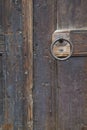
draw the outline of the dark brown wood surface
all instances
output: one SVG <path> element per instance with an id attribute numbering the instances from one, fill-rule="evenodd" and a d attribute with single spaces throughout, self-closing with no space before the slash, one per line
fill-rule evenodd
<path id="1" fill-rule="evenodd" d="M 27 130 L 33 130 L 33 102 L 32 95 L 33 79 L 33 1 L 31 0 L 22 0 L 22 5 L 23 21 L 22 19 L 23 23 L 23 42 L 24 40 L 23 47 L 23 58 L 24 74 L 24 96 L 26 100 L 25 101 L 25 107 L 24 114 L 25 118 L 24 119 L 26 127 Z"/>
<path id="2" fill-rule="evenodd" d="M 64 62 L 58 62 L 58 84 L 59 88 L 58 101 L 59 99 L 58 106 L 58 114 L 59 112 L 58 119 L 58 129 L 62 129 L 67 130 L 67 129 L 76 130 L 82 130 L 87 124 L 87 99 L 86 101 L 87 95 L 86 97 L 87 91 L 87 87 L 86 89 L 87 81 L 87 75 L 86 66 L 87 58 L 79 57 L 74 57 Z"/>
<path id="3" fill-rule="evenodd" d="M 59 90 L 57 94 L 58 96 L 57 100 L 58 106 L 55 107 L 57 107 L 58 115 L 57 117 L 58 119 L 58 128 L 56 129 L 61 130 L 86 130 L 87 128 L 87 70 L 87 57 L 78 57 L 78 54 L 77 57 L 73 57 L 63 62 L 57 62 L 58 74 L 58 82 Z M 86 0 L 82 1 L 83 0 L 70 0 L 72 1 L 64 0 L 58 0 L 57 9 L 57 19 L 58 19 L 57 23 L 58 27 L 57 29 L 66 29 L 64 28 L 70 29 L 74 29 L 83 28 L 83 30 L 86 29 L 87 25 L 87 16 L 86 12 L 87 10 L 86 6 L 87 2 Z M 84 51 L 86 53 L 87 50 L 86 49 L 85 51 L 87 42 L 85 38 L 86 35 L 83 33 L 78 35 L 77 33 L 72 33 L 74 34 L 71 34 L 71 41 L 77 43 L 76 47 L 79 53 L 81 47 L 82 50 L 85 45 Z M 83 35 L 83 38 L 81 38 L 81 35 Z M 83 40 L 84 42 L 84 43 L 82 42 Z M 81 44 L 80 46 L 78 45 Z M 75 40 L 76 38 L 76 42 Z"/>
<path id="4" fill-rule="evenodd" d="M 33 61 L 32 40 L 32 30 L 33 24 L 32 26 L 33 17 L 32 15 L 33 11 L 33 5 L 32 0 L 11 0 L 13 1 L 7 0 L 0 0 L 0 130 L 33 130 L 33 109 L 32 92 L 32 88 L 33 84 L 32 79 L 33 79 L 32 74 L 33 76 Z"/>
<path id="5" fill-rule="evenodd" d="M 72 56 L 76 56 L 74 57 L 78 56 L 76 57 L 83 56 L 83 57 L 86 56 L 87 58 L 87 38 L 86 40 L 87 36 L 87 30 L 77 30 L 75 31 L 71 31 L 70 34 L 70 41 L 72 42 L 73 46 L 73 52 Z"/>
<path id="6" fill-rule="evenodd" d="M 25 49 L 28 43 L 23 38 L 23 33 L 25 34 L 24 28 L 25 24 L 25 20 L 23 20 L 23 14 L 25 10 L 25 6 L 23 2 L 22 4 L 22 0 L 11 0 L 13 1 L 7 0 L 0 0 L 0 130 L 25 130 L 32 129 L 32 111 L 30 111 L 32 106 L 32 97 L 29 92 L 30 98 L 26 92 L 26 90 L 31 90 L 27 88 L 27 83 L 28 81 L 30 85 L 30 80 L 32 79 L 32 75 L 31 64 L 30 67 L 25 67 L 28 62 L 29 59 L 31 55 L 30 51 L 25 53 Z M 4 47 L 3 53 L 1 44 L 3 44 L 5 48 Z M 25 38 L 26 40 L 28 39 L 27 34 L 26 34 Z M 28 87 L 32 88 L 32 84 Z M 30 25 L 32 24 L 28 24 L 28 26 Z M 31 119 L 31 123 L 29 122 Z M 28 30 L 27 33 L 29 32 Z M 32 33 L 31 36 L 32 38 Z M 30 70 L 30 74 L 29 72 Z"/>
<path id="7" fill-rule="evenodd" d="M 60 30 L 71 29 L 86 28 L 87 26 L 87 9 L 86 4 L 87 6 L 87 1 L 85 0 L 58 0 L 50 1 L 48 0 L 44 1 L 40 0 L 36 0 L 35 2 L 34 0 L 34 86 L 33 90 L 34 110 L 34 130 L 87 130 L 87 57 L 81 57 L 79 56 L 73 57 L 65 61 L 60 61 L 60 62 L 52 58 L 50 54 L 51 37 L 53 32 L 57 29 Z M 80 37 L 76 40 L 81 42 L 79 42 L 83 48 L 83 41 L 82 43 Z M 83 39 L 86 46 L 86 42 L 84 38 Z M 77 45 L 78 46 L 78 50 L 79 50 L 79 46 Z M 83 37 L 85 36 L 83 33 Z M 72 39 L 74 41 L 73 36 Z"/>
<path id="8" fill-rule="evenodd" d="M 51 41 L 52 34 L 56 28 L 56 12 L 57 14 L 56 5 L 56 0 L 34 0 L 34 28 L 34 53 L 34 79 L 33 92 L 34 110 L 34 130 L 55 130 L 56 128 L 56 114 L 55 103 L 56 99 L 54 94 L 56 90 L 56 80 L 57 78 L 55 77 L 56 73 L 56 63 L 52 58 L 50 53 L 50 49 Z"/>
<path id="9" fill-rule="evenodd" d="M 86 0 L 57 0 L 57 29 L 63 29 L 78 28 L 87 28 L 87 16 L 86 14 L 87 10 L 86 6 L 87 2 Z"/>
<path id="10" fill-rule="evenodd" d="M 52 42 L 52 35 L 55 30 L 75 29 L 81 28 L 86 29 L 87 25 L 87 16 L 86 14 L 87 10 L 86 6 L 87 2 L 86 0 L 36 0 L 0 0 L 0 44 L 3 43 L 4 48 L 3 52 L 0 52 L 0 130 L 87 130 L 87 57 L 74 56 L 69 59 L 65 61 L 58 61 L 54 59 L 51 55 L 50 50 L 50 46 Z M 86 35 L 82 33 L 82 39 L 74 33 L 71 37 L 73 43 L 74 42 L 79 51 L 78 41 L 83 52 L 83 50 L 87 53 L 85 48 L 86 44 Z M 33 93 L 33 101 L 32 98 L 32 91 Z M 33 36 L 31 35 L 33 31 Z"/>
<path id="11" fill-rule="evenodd" d="M 24 121 L 24 97 L 24 80 L 23 63 L 23 41 L 22 32 L 23 28 L 22 21 L 22 4 L 20 0 L 19 1 L 11 0 L 13 1 L 8 0 L 4 0 L 3 7 L 4 16 L 3 23 L 5 39 L 6 49 L 6 67 L 5 84 L 5 93 L 4 116 L 4 121 L 1 125 L 1 129 L 4 130 L 4 129 L 9 130 L 22 130 L 26 128 Z"/>

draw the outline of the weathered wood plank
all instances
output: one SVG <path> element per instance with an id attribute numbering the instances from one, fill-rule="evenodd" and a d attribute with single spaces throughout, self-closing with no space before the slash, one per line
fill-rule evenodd
<path id="1" fill-rule="evenodd" d="M 83 130 L 81 129 L 86 127 L 85 126 L 87 123 L 87 105 L 86 101 L 87 97 L 87 86 L 86 88 L 87 82 L 87 63 L 87 58 L 80 57 L 76 58 L 73 57 L 66 61 L 58 62 L 58 82 L 59 88 L 58 101 L 59 99 L 58 108 L 58 114 L 59 112 L 58 119 L 58 129 L 69 130 L 69 129 L 73 130 Z"/>
<path id="2" fill-rule="evenodd" d="M 24 95 L 26 99 L 25 104 L 25 121 L 26 129 L 33 130 L 33 101 L 32 97 L 33 81 L 33 0 L 22 0 L 22 5 L 23 9 L 22 14 L 23 12 L 23 40 L 24 38 L 23 50 L 24 62 L 23 60 L 24 66 L 24 82 L 25 80 L 24 84 L 25 88 L 24 91 Z"/>
<path id="3" fill-rule="evenodd" d="M 4 91 L 5 89 L 4 82 L 4 78 L 3 65 L 3 58 L 2 60 L 3 56 L 1 54 L 0 59 L 0 125 L 2 125 L 4 121 L 4 106 L 5 100 L 4 99 L 5 95 Z"/>
<path id="4" fill-rule="evenodd" d="M 11 0 L 13 1 L 7 0 L 0 0 L 0 58 L 0 77 L 2 76 L 0 79 L 0 126 L 0 130 L 29 130 L 27 129 L 33 130 L 33 111 L 32 92 L 32 80 L 33 70 L 32 72 L 33 64 L 33 60 L 32 41 L 32 29 L 33 25 L 32 23 L 33 19 L 32 13 L 33 5 L 32 0 Z M 3 77 L 2 75 L 2 70 L 3 71 Z M 4 54 L 1 53 L 2 50 Z"/>
<path id="5" fill-rule="evenodd" d="M 34 110 L 34 130 L 55 130 L 56 128 L 56 102 L 55 104 L 56 100 L 55 93 L 56 89 L 55 89 L 57 84 L 56 83 L 56 64 L 54 60 L 53 61 L 50 52 L 51 39 L 53 31 L 56 29 L 56 6 L 56 0 L 35 0 L 34 3 L 34 86 L 33 90 Z"/>
<path id="6" fill-rule="evenodd" d="M 6 51 L 5 66 L 6 64 L 5 71 L 6 72 L 5 79 L 5 96 L 4 101 L 5 99 L 4 108 L 4 121 L 1 127 L 2 129 L 11 130 L 21 130 L 25 129 L 24 118 L 24 98 L 23 94 L 24 88 L 23 67 L 23 51 L 22 53 L 23 47 L 23 43 L 22 32 L 23 28 L 22 21 L 22 5 L 21 1 L 19 1 L 11 0 L 13 1 L 7 0 L 3 2 L 5 3 L 4 4 L 3 6 L 4 12 L 5 12 L 3 21 L 4 25 L 4 31 L 5 39 Z"/>
<path id="7" fill-rule="evenodd" d="M 86 6 L 87 2 L 86 0 L 82 1 L 83 0 L 57 0 L 57 29 L 66 29 L 70 28 L 68 29 L 72 28 L 70 29 L 75 28 L 81 28 L 85 27 L 83 28 L 87 27 L 87 16 L 86 14 L 87 10 Z"/>
<path id="8" fill-rule="evenodd" d="M 56 94 L 57 95 L 56 104 L 57 113 L 58 113 L 56 117 L 58 120 L 56 123 L 58 124 L 57 129 L 61 130 L 82 130 L 87 129 L 87 101 L 86 103 L 87 99 L 87 57 L 83 57 L 73 57 L 65 61 L 59 62 L 58 60 L 57 64 L 58 68 L 57 74 L 58 72 L 58 80 L 57 78 L 58 84 L 58 88 L 59 88 Z M 57 7 L 57 29 L 74 29 L 83 28 L 83 29 L 87 27 L 87 13 L 86 15 L 87 10 L 86 6 L 87 2 L 86 0 L 82 1 L 83 0 L 69 0 L 71 1 L 65 0 L 58 0 Z M 81 49 L 81 51 L 80 53 L 84 51 L 86 53 L 86 35 L 83 33 L 78 35 L 78 34 L 74 32 L 74 34 L 72 31 L 71 35 L 72 43 L 73 41 L 76 45 L 77 50 L 74 49 L 74 51 L 76 51 Z M 77 44 L 78 40 L 80 42 Z M 81 36 L 82 34 L 82 38 Z"/>

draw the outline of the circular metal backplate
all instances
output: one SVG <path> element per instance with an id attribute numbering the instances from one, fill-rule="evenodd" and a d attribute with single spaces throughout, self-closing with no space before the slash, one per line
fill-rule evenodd
<path id="1" fill-rule="evenodd" d="M 66 60 L 71 57 L 73 51 L 73 47 L 72 43 L 68 40 L 61 38 L 57 39 L 54 43 L 51 44 L 51 52 L 54 58 L 58 60 Z"/>

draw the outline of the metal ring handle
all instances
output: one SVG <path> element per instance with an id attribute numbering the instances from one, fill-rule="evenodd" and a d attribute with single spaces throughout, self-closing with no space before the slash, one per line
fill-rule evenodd
<path id="1" fill-rule="evenodd" d="M 51 53 L 54 58 L 58 60 L 62 60 L 60 61 L 66 60 L 71 57 L 71 56 L 73 52 L 73 44 L 69 41 L 68 40 L 63 38 L 60 38 L 58 39 L 54 42 L 51 44 Z M 70 54 L 64 58 L 60 58 L 56 56 L 55 55 L 53 52 L 53 48 L 56 43 L 57 45 L 57 41 L 58 42 L 62 44 L 61 40 L 62 41 L 64 42 L 64 41 L 68 43 L 70 46 Z"/>

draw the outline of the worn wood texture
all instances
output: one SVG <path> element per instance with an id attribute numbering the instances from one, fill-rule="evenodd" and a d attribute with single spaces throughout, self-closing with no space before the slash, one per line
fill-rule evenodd
<path id="1" fill-rule="evenodd" d="M 87 6 L 87 1 L 85 0 L 62 0 L 52 1 L 48 0 L 44 1 L 40 0 L 36 0 L 35 2 L 34 0 L 34 86 L 33 90 L 34 110 L 34 130 L 86 130 L 87 128 L 87 70 L 87 57 L 81 57 L 76 56 L 69 59 L 68 60 L 59 62 L 59 61 L 53 59 L 50 54 L 50 48 L 52 32 L 57 29 L 59 30 L 64 29 L 71 29 L 86 28 L 87 26 L 87 17 L 86 13 L 87 11 L 86 4 Z M 78 34 L 73 33 L 72 37 L 72 41 L 74 41 L 78 48 L 81 47 L 86 53 L 86 48 L 83 46 L 86 46 L 86 36 L 87 35 L 83 34 L 82 39 L 76 35 Z M 73 40 L 74 36 L 76 39 L 76 41 Z M 77 40 L 79 42 L 77 45 Z M 78 45 L 79 43 L 80 45 L 79 47 Z M 57 18 L 57 23 L 56 21 Z"/>
<path id="2" fill-rule="evenodd" d="M 4 114 L 4 122 L 1 127 L 2 127 L 2 130 L 4 129 L 11 130 L 21 130 L 25 129 L 24 118 L 24 84 L 23 80 L 24 82 L 23 61 L 23 43 L 22 32 L 23 28 L 22 21 L 22 4 L 21 0 L 17 1 L 15 0 L 9 1 L 11 0 L 4 0 L 4 6 L 3 4 L 4 14 L 4 32 L 5 36 L 6 52 L 6 76 L 5 83 L 6 81 L 5 88 L 5 97 Z"/>
<path id="3" fill-rule="evenodd" d="M 32 130 L 32 81 L 32 32 L 32 18 L 30 18 L 27 22 L 26 18 L 32 16 L 32 1 L 20 0 L 0 0 L 0 130 Z M 2 48 L 1 44 L 4 44 L 4 48 L 3 52 L 1 52 Z M 28 29 L 29 30 L 26 30 L 25 26 L 25 24 Z M 28 4 L 29 6 L 26 5 Z"/>
<path id="4" fill-rule="evenodd" d="M 56 105 L 57 109 L 57 113 L 58 113 L 57 117 L 58 121 L 56 122 L 58 125 L 57 129 L 60 130 L 83 130 L 87 129 L 87 70 L 87 56 L 83 55 L 83 57 L 78 57 L 78 55 L 65 61 L 60 62 L 58 61 L 57 61 L 58 77 L 57 82 L 58 80 L 58 93 L 56 93 L 57 97 L 56 101 L 57 101 Z M 69 0 L 71 1 L 65 0 L 58 0 L 57 7 L 57 29 L 71 29 L 86 28 L 87 26 L 87 16 L 86 12 L 87 10 L 86 6 L 87 2 L 86 0 L 82 1 L 83 0 Z M 77 50 L 75 51 L 80 51 L 81 48 L 81 54 L 84 50 L 85 55 L 86 53 L 86 44 L 87 44 L 85 31 L 81 34 L 78 34 L 74 32 L 74 34 L 72 31 L 71 37 L 72 43 L 73 41 L 76 45 Z M 81 36 L 82 34 L 82 38 Z"/>
<path id="5" fill-rule="evenodd" d="M 76 57 L 81 56 L 87 56 L 87 30 L 84 30 L 80 31 L 82 30 L 79 30 L 75 31 L 71 31 L 70 34 L 70 41 L 72 42 L 73 46 L 73 55 L 71 56 L 78 56 Z"/>
<path id="6" fill-rule="evenodd" d="M 87 124 L 87 100 L 86 102 L 87 96 L 87 86 L 86 88 L 87 82 L 87 70 L 86 72 L 87 64 L 86 66 L 87 61 L 87 57 L 73 57 L 66 61 L 60 62 L 58 62 L 58 84 L 59 88 L 58 101 L 59 99 L 58 106 L 58 114 L 59 112 L 58 119 L 58 129 L 61 130 L 61 129 L 64 130 L 82 130 Z"/>
<path id="7" fill-rule="evenodd" d="M 4 41 L 6 48 L 6 53 L 0 53 L 0 115 L 0 130 L 86 130 L 87 128 L 87 75 L 87 57 L 73 57 L 65 61 L 59 62 L 53 59 L 50 53 L 50 49 L 52 33 L 57 29 L 74 28 L 83 28 L 87 27 L 87 16 L 85 12 L 87 12 L 87 7 L 86 9 L 87 1 L 85 0 L 84 1 L 80 0 L 34 0 L 32 4 L 32 0 L 0 0 L 0 34 L 4 35 L 5 38 Z M 83 33 L 83 38 L 79 37 L 74 33 L 72 38 L 77 37 L 79 42 L 81 47 L 83 43 L 81 41 L 85 41 L 86 36 Z M 33 87 L 33 94 L 34 106 L 33 108 L 32 93 L 32 85 Z M 33 60 L 32 49 L 34 54 L 34 69 L 33 66 Z M 34 31 L 34 40 L 32 37 L 32 31 Z M 33 16 L 32 15 L 32 6 L 34 11 Z M 34 43 L 34 47 L 32 47 L 32 43 Z M 33 74 L 32 67 L 34 71 L 34 76 Z M 34 126 L 32 125 L 34 120 Z M 31 18 L 34 16 L 34 19 Z M 84 43 L 86 46 L 86 42 Z M 34 26 L 34 28 L 31 27 Z"/>
<path id="8" fill-rule="evenodd" d="M 86 0 L 57 0 L 57 29 L 66 29 L 70 28 L 68 29 L 73 28 L 87 28 L 87 16 L 86 14 L 87 10 L 86 6 L 87 2 Z"/>
<path id="9" fill-rule="evenodd" d="M 25 113 L 24 111 L 25 116 L 25 120 L 26 128 L 28 130 L 33 130 L 33 101 L 32 97 L 33 81 L 33 0 L 22 0 L 23 9 L 22 13 L 23 11 L 23 40 L 24 38 L 23 42 L 24 40 L 23 49 L 23 54 L 24 58 L 23 62 L 24 66 L 24 75 L 25 73 L 24 80 L 25 81 L 24 84 L 25 88 L 24 91 L 24 95 L 26 98 L 25 105 L 26 103 L 25 109 Z"/>
<path id="10" fill-rule="evenodd" d="M 54 55 L 55 56 L 60 58 L 69 56 L 71 52 L 70 45 L 69 43 L 66 43 L 66 45 L 63 45 L 63 42 L 61 46 L 61 43 L 58 43 L 54 45 L 53 45 L 52 49 L 53 47 L 52 52 Z"/>
<path id="11" fill-rule="evenodd" d="M 66 31 L 62 30 L 60 31 L 56 30 L 53 34 L 52 37 L 52 42 L 54 42 L 60 38 L 60 39 L 63 38 L 67 40 L 72 43 L 73 49 L 72 57 L 73 56 L 78 56 L 76 57 L 81 56 L 87 56 L 87 30 L 85 29 L 80 29 L 82 30 L 78 29 L 74 30 L 70 29 L 71 30 L 64 30 Z M 67 56 L 70 52 L 70 47 L 67 43 L 67 46 L 63 46 L 61 47 L 62 44 L 60 42 L 60 46 L 58 46 L 62 48 L 59 48 L 55 45 L 53 50 L 56 56 L 60 57 Z M 65 49 L 64 53 L 62 50 L 62 53 L 59 52 L 58 49 Z"/>
<path id="12" fill-rule="evenodd" d="M 32 80 L 33 70 L 32 72 L 33 65 L 32 40 L 32 26 L 33 28 L 32 21 L 33 21 L 32 17 L 32 8 L 33 10 L 32 0 L 11 0 L 13 1 L 7 0 L 0 0 L 0 130 L 33 130 L 33 111 L 32 92 Z"/>
<path id="13" fill-rule="evenodd" d="M 55 93 L 56 89 L 55 90 L 56 84 L 56 63 L 52 58 L 50 53 L 50 49 L 51 39 L 52 34 L 56 28 L 56 11 L 57 13 L 56 6 L 56 0 L 34 0 L 34 83 L 33 92 L 34 110 L 34 130 L 55 130 L 56 128 L 56 110 L 54 109 L 56 104 L 55 103 L 56 99 L 54 94 L 52 93 Z"/>

